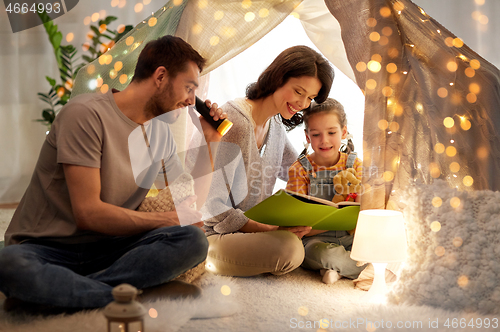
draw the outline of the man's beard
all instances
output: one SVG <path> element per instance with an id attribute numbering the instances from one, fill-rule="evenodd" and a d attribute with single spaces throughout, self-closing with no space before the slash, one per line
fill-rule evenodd
<path id="1" fill-rule="evenodd" d="M 165 100 L 174 102 L 175 96 L 173 90 L 173 86 L 170 81 L 169 81 L 163 90 L 153 95 L 147 103 L 145 107 L 145 111 L 147 115 L 149 115 L 153 118 L 162 115 L 175 109 L 174 104 L 166 106 L 164 104 Z"/>

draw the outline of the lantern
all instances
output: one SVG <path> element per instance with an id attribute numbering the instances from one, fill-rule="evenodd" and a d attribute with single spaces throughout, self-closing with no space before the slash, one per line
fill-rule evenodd
<path id="1" fill-rule="evenodd" d="M 135 297 L 140 292 L 136 288 L 128 284 L 121 284 L 112 289 L 112 293 L 114 300 L 105 307 L 104 314 L 108 323 L 108 332 L 144 332 L 144 316 L 147 310 L 139 302 L 135 301 Z"/>

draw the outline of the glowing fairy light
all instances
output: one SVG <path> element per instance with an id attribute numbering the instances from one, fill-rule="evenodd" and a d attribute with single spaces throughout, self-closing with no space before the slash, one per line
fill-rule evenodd
<path id="1" fill-rule="evenodd" d="M 439 154 L 440 154 L 444 153 L 445 149 L 445 148 L 444 144 L 440 143 L 437 143 L 434 147 L 434 151 Z"/>
<path id="2" fill-rule="evenodd" d="M 250 0 L 243 0 L 241 3 L 242 8 L 247 9 L 252 6 L 252 1 Z"/>
<path id="3" fill-rule="evenodd" d="M 456 155 L 457 151 L 455 147 L 453 146 L 448 146 L 445 151 L 447 156 L 452 157 L 454 157 Z"/>
<path id="4" fill-rule="evenodd" d="M 457 48 L 461 48 L 464 44 L 463 40 L 459 38 L 455 38 L 454 40 L 453 38 L 453 46 Z"/>
<path id="5" fill-rule="evenodd" d="M 255 14 L 252 12 L 247 12 L 244 17 L 244 18 L 246 22 L 250 22 L 254 20 L 255 18 Z"/>
<path id="6" fill-rule="evenodd" d="M 463 288 L 467 286 L 469 282 L 469 278 L 467 276 L 463 275 L 462 275 L 458 278 L 457 283 L 458 285 Z"/>
<path id="7" fill-rule="evenodd" d="M 99 76 L 96 80 L 96 87 L 99 88 L 101 87 L 103 83 L 103 79 L 100 77 Z"/>
<path id="8" fill-rule="evenodd" d="M 122 74 L 119 78 L 119 82 L 123 85 L 127 83 L 128 79 L 128 76 L 126 74 Z"/>
<path id="9" fill-rule="evenodd" d="M 95 72 L 95 66 L 92 64 L 90 64 L 87 68 L 87 70 L 86 68 L 88 74 L 91 75 Z"/>
<path id="10" fill-rule="evenodd" d="M 465 70 L 465 75 L 470 78 L 474 77 L 475 75 L 475 70 L 473 68 L 467 67 Z"/>
<path id="11" fill-rule="evenodd" d="M 259 16 L 262 18 L 264 18 L 268 16 L 269 14 L 269 10 L 266 8 L 261 8 L 259 11 Z"/>
<path id="12" fill-rule="evenodd" d="M 203 9 L 207 7 L 208 5 L 208 0 L 199 0 L 198 3 L 198 7 L 201 9 Z"/>
<path id="13" fill-rule="evenodd" d="M 209 41 L 209 42 L 211 46 L 215 46 L 219 43 L 220 39 L 218 36 L 212 36 Z"/>
<path id="14" fill-rule="evenodd" d="M 193 34 L 196 34 L 194 35 L 201 33 L 203 29 L 202 25 L 198 24 L 200 23 L 195 23 L 192 28 L 191 30 Z"/>
<path id="15" fill-rule="evenodd" d="M 454 246 L 458 248 L 458 247 L 462 246 L 463 242 L 463 239 L 460 237 L 455 237 L 452 242 Z"/>
<path id="16" fill-rule="evenodd" d="M 216 11 L 214 14 L 214 19 L 217 20 L 221 20 L 224 16 L 224 12 L 222 11 Z"/>
<path id="17" fill-rule="evenodd" d="M 456 162 L 452 162 L 449 167 L 450 171 L 454 173 L 455 173 L 459 172 L 460 168 L 460 164 L 459 164 Z"/>
<path id="18" fill-rule="evenodd" d="M 454 126 L 454 122 L 453 118 L 449 117 L 446 117 L 443 121 L 443 125 L 447 128 L 452 128 Z"/>
<path id="19" fill-rule="evenodd" d="M 380 10 L 380 15 L 385 18 L 389 17 L 391 15 L 391 11 L 390 8 L 386 7 L 382 7 Z"/>
<path id="20" fill-rule="evenodd" d="M 437 164 L 433 162 L 429 164 L 429 170 L 431 177 L 436 178 L 437 178 L 441 175 L 441 171 L 438 164 Z"/>
<path id="21" fill-rule="evenodd" d="M 367 68 L 366 63 L 362 62 L 358 62 L 356 65 L 356 70 L 359 72 L 364 72 Z"/>
<path id="22" fill-rule="evenodd" d="M 456 62 L 454 61 L 449 61 L 446 66 L 449 71 L 451 72 L 455 72 L 458 68 L 458 66 Z"/>
<path id="23" fill-rule="evenodd" d="M 438 96 L 442 98 L 446 98 L 448 95 L 448 90 L 446 88 L 442 87 L 440 87 L 437 91 Z"/>
<path id="24" fill-rule="evenodd" d="M 389 129 L 394 132 L 397 132 L 399 129 L 399 123 L 395 122 L 391 122 L 389 126 Z"/>
<path id="25" fill-rule="evenodd" d="M 148 312 L 149 316 L 154 319 L 158 317 L 158 313 L 156 309 L 152 308 L 150 308 Z"/>
<path id="26" fill-rule="evenodd" d="M 227 285 L 223 285 L 221 288 L 221 293 L 225 296 L 229 296 L 231 293 L 231 288 Z"/>
<path id="27" fill-rule="evenodd" d="M 437 208 L 441 206 L 442 204 L 442 200 L 441 198 L 436 196 L 436 197 L 433 198 L 431 202 L 433 206 Z"/>
<path id="28" fill-rule="evenodd" d="M 381 69 L 381 65 L 380 62 L 371 60 L 371 61 L 368 62 L 367 67 L 370 71 L 374 73 L 378 73 Z"/>
<path id="29" fill-rule="evenodd" d="M 436 255 L 441 257 L 442 256 L 445 254 L 445 248 L 441 246 L 439 246 L 435 248 L 435 253 Z"/>
<path id="30" fill-rule="evenodd" d="M 393 89 L 391 87 L 387 86 L 382 89 L 382 94 L 386 97 L 390 97 L 393 93 Z"/>
<path id="31" fill-rule="evenodd" d="M 391 27 L 384 27 L 381 32 L 382 32 L 383 35 L 388 37 L 392 35 L 393 31 Z"/>
<path id="32" fill-rule="evenodd" d="M 484 159 L 488 157 L 489 155 L 489 150 L 488 148 L 483 146 L 478 148 L 476 153 L 479 159 Z"/>
<path id="33" fill-rule="evenodd" d="M 370 79 L 366 81 L 366 86 L 367 88 L 372 90 L 376 88 L 377 84 L 376 80 L 372 79 Z"/>
<path id="34" fill-rule="evenodd" d="M 439 221 L 433 221 L 430 225 L 431 231 L 436 232 L 440 231 L 441 229 L 441 225 Z"/>
<path id="35" fill-rule="evenodd" d="M 369 36 L 369 39 L 374 42 L 375 42 L 379 41 L 381 37 L 379 33 L 377 32 L 371 32 Z"/>
<path id="36" fill-rule="evenodd" d="M 148 21 L 148 25 L 151 27 L 155 26 L 157 23 L 157 18 L 155 17 L 151 17 Z"/>
<path id="37" fill-rule="evenodd" d="M 377 20 L 374 18 L 371 18 L 367 19 L 366 23 L 368 27 L 375 27 L 377 24 Z"/>
<path id="38" fill-rule="evenodd" d="M 480 93 L 481 89 L 479 85 L 480 84 L 475 83 L 471 83 L 469 86 L 469 89 L 471 93 L 476 94 L 476 95 Z"/>
<path id="39" fill-rule="evenodd" d="M 88 88 L 91 90 L 95 90 L 97 87 L 97 80 L 95 79 L 91 79 L 93 80 L 90 80 L 88 84 Z"/>
<path id="40" fill-rule="evenodd" d="M 384 119 L 383 119 L 379 121 L 378 124 L 379 129 L 384 130 L 386 130 L 388 127 L 388 121 Z"/>
<path id="41" fill-rule="evenodd" d="M 456 197 L 454 197 L 450 199 L 450 206 L 454 208 L 458 208 L 460 206 L 461 202 L 460 198 Z"/>
<path id="42" fill-rule="evenodd" d="M 114 65 L 114 69 L 117 73 L 118 72 L 123 68 L 123 63 L 121 61 L 117 61 Z"/>
<path id="43" fill-rule="evenodd" d="M 141 12 L 143 10 L 144 6 L 142 3 L 137 3 L 134 7 L 134 11 L 137 13 Z"/>
<path id="44" fill-rule="evenodd" d="M 397 70 L 397 65 L 393 63 L 389 63 L 386 67 L 387 72 L 391 73 L 392 74 L 396 72 Z"/>
<path id="45" fill-rule="evenodd" d="M 472 177 L 470 176 L 465 176 L 463 179 L 463 184 L 468 187 L 472 186 L 474 181 Z"/>
<path id="46" fill-rule="evenodd" d="M 237 32 L 236 28 L 225 26 L 220 28 L 220 34 L 227 38 L 231 38 L 235 36 Z"/>
<path id="47" fill-rule="evenodd" d="M 480 68 L 480 66 L 481 66 L 479 61 L 475 59 L 474 59 L 470 61 L 470 64 L 471 68 L 476 70 Z"/>
<path id="48" fill-rule="evenodd" d="M 384 181 L 389 182 L 393 180 L 394 178 L 394 173 L 390 171 L 385 171 L 383 174 Z"/>
<path id="49" fill-rule="evenodd" d="M 465 131 L 469 130 L 471 127 L 471 122 L 467 119 L 463 119 L 460 124 L 461 128 Z"/>

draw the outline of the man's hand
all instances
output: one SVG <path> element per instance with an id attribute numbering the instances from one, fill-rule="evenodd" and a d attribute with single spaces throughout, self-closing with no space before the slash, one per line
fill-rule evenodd
<path id="1" fill-rule="evenodd" d="M 205 137 L 206 143 L 213 142 L 219 142 L 222 137 L 201 115 L 199 118 L 201 125 L 201 129 Z M 223 112 L 222 108 L 219 108 L 217 103 L 212 104 L 210 100 L 206 99 L 205 103 L 210 109 L 210 114 L 216 122 L 218 119 L 223 119 L 227 118 L 227 114 Z M 193 117 L 197 116 L 192 112 L 189 112 L 193 119 L 193 123 L 197 124 L 196 123 L 196 119 Z"/>
<path id="2" fill-rule="evenodd" d="M 277 229 L 280 230 L 287 230 L 293 233 L 299 237 L 301 240 L 303 236 L 307 234 L 311 231 L 312 227 L 308 226 L 304 226 L 288 227 L 283 227 L 281 226 Z"/>

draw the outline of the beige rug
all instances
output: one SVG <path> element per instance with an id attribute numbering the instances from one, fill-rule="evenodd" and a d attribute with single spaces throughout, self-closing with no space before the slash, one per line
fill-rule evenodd
<path id="1" fill-rule="evenodd" d="M 351 280 L 343 279 L 332 285 L 322 284 L 318 273 L 299 268 L 289 274 L 281 276 L 266 275 L 247 278 L 235 278 L 221 277 L 206 273 L 194 283 L 202 287 L 203 291 L 202 297 L 195 300 L 171 301 L 158 301 L 147 305 L 148 312 L 145 331 L 169 332 L 228 331 L 244 332 L 275 331 L 358 331 L 362 332 L 385 331 L 472 331 L 469 327 L 460 328 L 460 322 L 483 322 L 482 328 L 475 327 L 473 331 L 496 331 L 499 317 L 477 315 L 473 313 L 452 312 L 426 306 L 378 305 L 367 304 L 363 299 L 365 292 L 355 289 Z M 35 317 L 12 316 L 0 310 L 0 331 L 27 332 L 106 332 L 105 318 L 100 310 L 79 313 L 67 316 Z M 0 210 L 0 225 L 7 225 L 4 218 L 9 216 L 8 212 Z M 0 228 L 2 236 L 5 229 Z"/>

